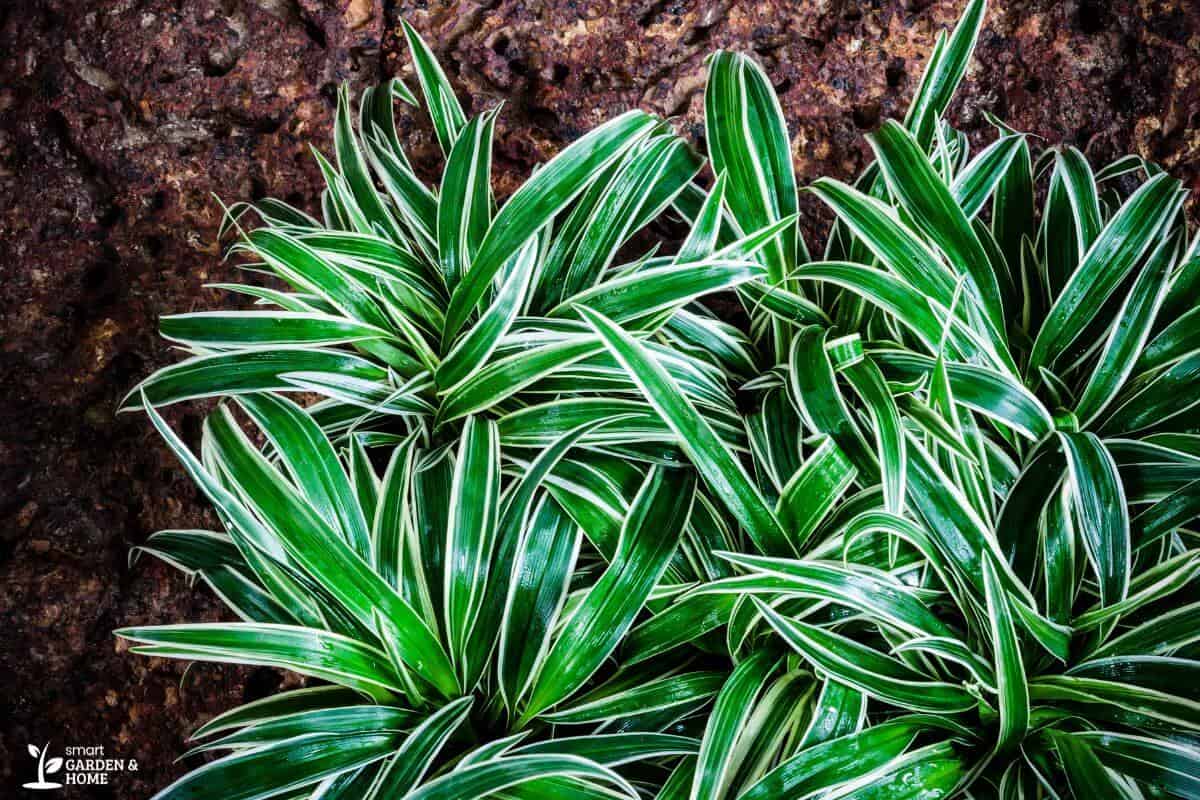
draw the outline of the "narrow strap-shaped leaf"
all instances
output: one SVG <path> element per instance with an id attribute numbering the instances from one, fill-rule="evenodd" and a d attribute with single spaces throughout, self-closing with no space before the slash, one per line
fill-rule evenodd
<path id="1" fill-rule="evenodd" d="M 981 28 L 986 9 L 986 0 L 970 0 L 949 40 L 940 35 L 905 118 L 905 125 L 912 133 L 921 147 L 928 147 L 933 139 L 935 129 L 965 73 Z"/>
<path id="2" fill-rule="evenodd" d="M 470 266 L 488 229 L 492 210 L 491 171 L 491 154 L 496 113 L 494 109 L 471 120 L 463 127 L 448 156 L 438 200 L 437 221 L 438 258 L 447 286 L 453 291 Z"/>
<path id="3" fill-rule="evenodd" d="M 121 409 L 125 411 L 140 407 L 142 394 L 149 403 L 157 407 L 193 399 L 253 392 L 295 390 L 294 386 L 281 376 L 294 372 L 334 373 L 372 381 L 386 381 L 387 375 L 385 370 L 364 358 L 341 351 L 316 348 L 274 348 L 227 352 L 197 356 L 159 370 L 143 381 L 123 399 Z"/>
<path id="4" fill-rule="evenodd" d="M 1033 345 L 1028 368 L 1031 372 L 1042 366 L 1053 367 L 1056 360 L 1095 320 L 1095 309 L 1106 300 L 1152 246 L 1163 229 L 1176 214 L 1182 201 L 1178 183 L 1163 173 L 1142 185 L 1111 219 L 1084 256 L 1055 302 L 1041 328 Z"/>
<path id="5" fill-rule="evenodd" d="M 1064 446 L 1074 502 L 1075 518 L 1090 561 L 1095 570 L 1100 588 L 1102 604 L 1106 605 L 1124 600 L 1128 592 L 1131 570 L 1131 549 L 1128 509 L 1123 486 L 1113 458 L 1094 434 L 1061 432 L 1059 436 Z"/>
<path id="6" fill-rule="evenodd" d="M 231 800 L 264 800 L 306 787 L 311 787 L 328 777 L 352 770 L 383 758 L 395 747 L 399 737 L 397 733 L 371 731 L 359 734 L 312 733 L 246 751 L 237 752 L 192 771 L 154 796 L 154 800 L 197 800 L 217 796 Z"/>
<path id="7" fill-rule="evenodd" d="M 432 119 L 437 138 L 443 154 L 449 155 L 460 132 L 466 123 L 466 116 L 435 56 L 412 26 L 402 19 L 401 22 L 427 106 Z"/>
<path id="8" fill-rule="evenodd" d="M 271 442 L 279 459 L 285 466 L 306 499 L 360 556 L 368 558 L 371 551 L 369 530 L 366 519 L 358 503 L 349 480 L 331 444 L 314 419 L 299 406 L 287 399 L 267 394 L 252 394 L 239 397 L 239 402 Z"/>
<path id="9" fill-rule="evenodd" d="M 403 691 L 387 657 L 382 651 L 339 634 L 297 626 L 250 623 L 198 623 L 119 629 L 116 634 L 136 643 L 135 649 L 149 655 L 205 661 L 244 663 L 284 668 L 374 695 Z"/>
<path id="10" fill-rule="evenodd" d="M 777 660 L 765 650 L 761 650 L 737 665 L 720 691 L 704 732 L 692 785 L 691 800 L 718 800 L 726 795 L 737 767 L 736 744 L 746 722 L 753 712 L 756 700 L 776 671 Z"/>
<path id="11" fill-rule="evenodd" d="M 591 211 L 559 288 L 559 296 L 565 299 L 594 285 L 611 263 L 622 243 L 663 209 L 674 195 L 688 184 L 700 167 L 700 161 L 683 140 L 672 133 L 664 131 L 651 137 L 630 152 Z"/>
<path id="12" fill-rule="evenodd" d="M 781 491 L 776 514 L 787 535 L 791 553 L 798 554 L 803 551 L 810 537 L 856 478 L 857 472 L 833 440 L 823 435 L 822 440 L 801 467 L 788 480 Z M 784 555 L 768 551 L 767 555 Z"/>
<path id="13" fill-rule="evenodd" d="M 1174 240 L 1168 239 L 1161 242 L 1140 272 L 1121 308 L 1096 365 L 1092 369 L 1091 375 L 1075 409 L 1081 428 L 1088 428 L 1113 400 L 1133 370 L 1140 351 L 1148 338 L 1169 285 Z"/>
<path id="14" fill-rule="evenodd" d="M 979 598 L 983 596 L 983 560 L 990 560 L 998 570 L 1001 583 L 1007 591 L 1016 594 L 1025 605 L 1033 606 L 1033 599 L 1027 587 L 1016 577 L 1008 563 L 1001 555 L 998 544 L 988 527 L 971 506 L 961 491 L 937 465 L 925 448 L 910 436 L 908 481 L 910 505 L 924 521 L 947 562 L 954 566 L 957 579 L 964 584 L 974 587 Z"/>
<path id="15" fill-rule="evenodd" d="M 918 291 L 924 293 L 944 306 L 949 307 L 954 294 L 955 274 L 942 263 L 938 255 L 899 219 L 894 209 L 872 196 L 831 178 L 821 176 L 807 189 L 828 205 L 837 215 L 840 222 L 885 266 Z"/>
<path id="16" fill-rule="evenodd" d="M 757 598 L 752 598 L 759 611 L 786 643 L 828 675 L 867 694 L 904 708 L 935 713 L 956 713 L 974 708 L 977 702 L 963 687 L 949 683 L 928 679 L 902 662 L 843 636 L 817 627 L 785 618 Z"/>
<path id="17" fill-rule="evenodd" d="M 325 733 L 334 734 L 407 731 L 420 716 L 410 709 L 395 706 L 358 703 L 353 705 L 306 709 L 264 720 L 228 735 L 193 748 L 184 757 L 212 750 L 249 746 L 257 746 L 312 733 Z"/>
<path id="18" fill-rule="evenodd" d="M 573 568 L 577 559 L 581 541 L 580 529 L 552 498 L 545 497 L 521 524 L 520 539 L 511 558 L 512 568 L 500 626 L 497 677 L 501 693 L 510 709 L 515 708 L 524 695 L 530 680 L 545 659 L 551 644 L 551 630 L 565 602 Z"/>
<path id="19" fill-rule="evenodd" d="M 248 235 L 245 247 L 266 262 L 268 266 L 291 284 L 316 294 L 350 317 L 381 328 L 388 328 L 388 320 L 365 285 L 301 240 L 281 230 L 273 228 L 258 228 Z"/>
<path id="20" fill-rule="evenodd" d="M 690 737 L 658 732 L 628 732 L 564 737 L 522 746 L 513 755 L 548 754 L 574 755 L 610 768 L 634 762 L 674 756 L 696 755 L 700 742 Z"/>
<path id="21" fill-rule="evenodd" d="M 550 316 L 561 316 L 571 313 L 575 305 L 582 305 L 619 323 L 649 317 L 663 311 L 672 310 L 704 295 L 732 288 L 763 275 L 762 267 L 751 262 L 708 259 L 685 264 L 645 269 L 603 282 L 573 296 L 550 312 Z"/>
<path id="22" fill-rule="evenodd" d="M 658 121 L 642 112 L 632 111 L 598 127 L 567 147 L 539 170 L 508 201 L 494 219 L 469 271 L 452 294 L 443 331 L 443 350 L 455 338 L 490 285 L 497 272 L 517 248 L 543 227 L 563 208 L 588 187 L 589 183 L 657 127 Z"/>
<path id="23" fill-rule="evenodd" d="M 1000 583 L 992 560 L 984 559 L 984 579 L 988 616 L 999 695 L 1000 727 L 995 746 L 995 753 L 1007 753 L 1022 741 L 1029 726 L 1030 706 L 1029 689 L 1020 646 L 1006 593 Z"/>
<path id="24" fill-rule="evenodd" d="M 423 619 L 354 551 L 339 538 L 324 521 L 253 447 L 231 418 L 227 410 L 223 409 L 205 424 L 212 434 L 213 446 L 230 478 L 268 524 L 289 555 L 337 599 L 368 629 L 374 629 L 374 618 L 377 613 L 387 614 L 401 638 L 402 649 L 412 668 L 447 694 L 455 692 L 457 687 L 441 644 Z"/>
<path id="25" fill-rule="evenodd" d="M 857 690 L 834 681 L 826 680 L 822 687 L 806 729 L 796 749 L 799 752 L 831 740 L 847 736 L 861 729 L 866 719 L 867 697 Z"/>
<path id="26" fill-rule="evenodd" d="M 537 598 L 532 604 L 515 602 L 549 625 L 558 616 L 559 606 L 547 607 L 547 594 L 554 581 L 561 578 L 565 589 L 566 573 L 544 566 L 548 563 L 560 565 L 563 559 L 562 550 L 567 547 L 573 560 L 579 544 L 565 524 L 569 518 L 556 503 L 543 503 L 531 512 L 538 491 L 569 450 L 585 438 L 588 433 L 612 421 L 606 418 L 587 421 L 567 431 L 550 443 L 528 466 L 520 481 L 506 493 L 501 503 L 499 525 L 484 597 L 471 638 L 470 653 L 478 673 L 482 674 L 493 646 L 499 643 L 498 670 L 502 692 L 512 686 L 504 680 L 506 669 L 511 676 L 512 658 L 527 659 L 538 652 L 531 653 L 519 644 L 506 642 L 506 636 L 538 640 L 532 627 L 523 623 L 501 623 L 509 618 L 513 595 L 520 592 L 522 601 Z M 539 541 L 531 544 L 525 540 L 537 533 Z M 536 590 L 530 590 L 530 584 L 537 584 Z M 505 696 L 516 698 L 516 692 Z"/>
<path id="27" fill-rule="evenodd" d="M 752 572 L 750 576 L 723 579 L 700 587 L 695 591 L 706 593 L 719 590 L 722 585 L 754 587 L 747 577 L 768 576 L 774 580 L 770 582 L 778 593 L 810 597 L 845 606 L 916 635 L 943 636 L 950 634 L 950 630 L 931 612 L 922 601 L 885 573 L 858 566 L 828 561 L 786 559 L 728 553 L 720 553 L 728 561 Z"/>
<path id="28" fill-rule="evenodd" d="M 728 181 L 726 173 L 720 172 L 717 177 L 692 223 L 687 237 L 681 246 L 674 260 L 675 264 L 684 264 L 704 259 L 711 255 L 717 247 L 722 223 L 724 198 Z"/>
<path id="29" fill-rule="evenodd" d="M 356 203 L 371 224 L 380 228 L 394 239 L 400 239 L 401 232 L 394 218 L 381 199 L 372 179 L 367 163 L 354 132 L 354 116 L 350 107 L 350 93 L 348 85 L 344 84 L 338 90 L 338 103 L 335 116 L 334 133 L 335 152 L 338 167 L 354 197 Z"/>
<path id="30" fill-rule="evenodd" d="M 470 416 L 464 425 L 459 444 L 451 487 L 445 551 L 446 565 L 444 605 L 446 638 L 449 651 L 457 661 L 461 676 L 466 673 L 466 646 L 482 603 L 498 524 L 500 496 L 500 451 L 498 433 L 494 422 Z"/>
<path id="31" fill-rule="evenodd" d="M 160 319 L 160 331 L 165 338 L 182 343 L 210 347 L 227 347 L 307 345 L 327 345 L 391 337 L 387 331 L 345 317 L 310 312 L 269 311 L 214 311 L 165 316 Z"/>
<path id="32" fill-rule="evenodd" d="M 873 421 L 883 489 L 885 506 L 888 511 L 898 514 L 903 512 L 906 493 L 907 458 L 906 437 L 897 405 L 877 365 L 868 356 L 846 367 L 845 373 L 863 401 Z"/>
<path id="33" fill-rule="evenodd" d="M 636 790 L 615 772 L 590 760 L 570 755 L 547 754 L 509 756 L 470 765 L 443 775 L 406 795 L 406 800 L 473 800 L 493 796 L 504 789 L 549 776 L 578 776 L 600 781 L 617 787 L 623 793 L 617 797 L 637 798 Z"/>
<path id="34" fill-rule="evenodd" d="M 1023 259 L 1032 267 L 1034 260 L 1025 254 L 1032 253 L 1035 233 L 1033 221 L 1033 196 L 1032 179 L 1026 181 L 1024 176 L 1029 169 L 1028 145 L 1023 142 L 993 193 L 991 226 L 979 216 L 971 218 L 971 225 L 996 274 L 1005 307 L 1011 313 L 1025 314 L 1025 298 L 1018 293 L 1017 286 L 1022 280 Z M 1006 226 L 1001 232 L 1008 237 L 1014 237 L 1020 231 L 1011 255 L 1008 251 L 1009 244 L 996 230 L 997 219 Z M 997 208 L 1002 209 L 1001 216 L 997 217 Z M 996 345 L 1001 350 L 1002 337 Z M 1001 337 L 1008 331 L 1000 331 Z M 1007 193 L 1002 200 L 1001 192 Z"/>
<path id="35" fill-rule="evenodd" d="M 673 605 L 632 629 L 625 641 L 622 656 L 623 663 L 627 666 L 641 662 L 698 638 L 718 628 L 727 623 L 735 603 L 735 598 L 727 595 L 694 595 Z"/>
<path id="36" fill-rule="evenodd" d="M 529 719 L 562 700 L 586 681 L 617 646 L 669 563 L 690 513 L 695 487 L 695 475 L 689 470 L 666 470 L 655 466 L 649 473 L 630 509 L 623 528 L 617 553 L 602 576 L 589 591 L 581 604 L 565 622 L 532 686 L 524 718 Z"/>
<path id="37" fill-rule="evenodd" d="M 442 748 L 450 738 L 466 720 L 473 702 L 472 697 L 462 697 L 450 702 L 431 714 L 410 733 L 389 763 L 381 777 L 376 796 L 380 798 L 393 798 L 404 797 L 422 782 Z"/>
<path id="38" fill-rule="evenodd" d="M 725 201 L 743 231 L 759 230 L 797 212 L 796 184 L 791 161 L 790 144 L 778 99 L 767 77 L 756 63 L 745 55 L 719 50 L 708 59 L 709 74 L 705 93 L 707 142 L 714 171 L 727 177 Z M 797 235 L 794 229 L 772 241 L 762 252 L 770 284 L 779 284 L 787 280 L 792 269 L 798 262 Z"/>
<path id="39" fill-rule="evenodd" d="M 600 337 L 650 403 L 679 438 L 680 445 L 722 503 L 728 507 L 763 552 L 788 553 L 787 537 L 775 516 L 741 465 L 673 380 L 642 344 L 609 320 L 581 306 L 579 312 Z"/>
<path id="40" fill-rule="evenodd" d="M 1099 659 L 1122 655 L 1168 655 L 1181 648 L 1200 640 L 1200 602 L 1193 602 L 1165 612 L 1109 640 L 1090 654 L 1090 659 Z"/>
<path id="41" fill-rule="evenodd" d="M 957 175 L 951 186 L 951 192 L 968 219 L 972 218 L 981 210 L 992 193 L 1001 182 L 1024 143 L 1024 136 L 1017 134 L 1008 134 L 1000 137 L 977 156 Z"/>
<path id="42" fill-rule="evenodd" d="M 724 683 L 726 676 L 723 672 L 703 671 L 669 676 L 636 685 L 625 687 L 618 691 L 605 691 L 604 686 L 592 695 L 582 697 L 574 704 L 555 713 L 542 715 L 543 720 L 556 724 L 588 724 L 681 706 L 687 706 L 715 695 Z"/>
<path id="43" fill-rule="evenodd" d="M 919 727 L 911 723 L 898 721 L 880 724 L 862 731 L 831 739 L 803 749 L 764 776 L 739 796 L 739 800 L 776 800 L 780 798 L 810 796 L 821 790 L 828 790 L 864 776 L 888 763 L 903 753 L 919 731 Z M 827 686 L 837 686 L 830 681 Z"/>
<path id="44" fill-rule="evenodd" d="M 946 375 L 956 402 L 992 418 L 1032 441 L 1037 441 L 1055 429 L 1055 424 L 1052 416 L 1039 399 L 1015 379 L 994 370 L 973 365 L 949 362 L 945 365 Z M 888 349 L 871 352 L 872 357 L 884 370 L 889 379 L 912 380 L 928 375 L 935 367 L 935 359 L 914 352 Z"/>
<path id="45" fill-rule="evenodd" d="M 879 474 L 879 465 L 863 439 L 860 429 L 854 422 L 836 381 L 834 368 L 827 350 L 828 329 L 818 326 L 809 326 L 800 331 L 793 341 L 789 362 L 789 386 L 793 399 L 812 430 L 829 435 L 866 481 L 875 481 Z"/>
<path id="46" fill-rule="evenodd" d="M 340 686 L 324 685 L 283 692 L 241 705 L 214 717 L 193 732 L 190 737 L 192 741 L 226 731 L 310 710 L 350 705 L 361 701 L 361 695 Z"/>
<path id="47" fill-rule="evenodd" d="M 379 499 L 372 524 L 371 537 L 372 566 L 389 584 L 398 589 L 412 606 L 416 598 L 402 582 L 405 543 L 408 533 L 411 498 L 410 492 L 412 476 L 418 451 L 414 437 L 394 449 L 380 486 Z"/>
<path id="48" fill-rule="evenodd" d="M 450 351 L 435 373 L 436 382 L 441 392 L 449 391 L 481 368 L 493 353 L 521 310 L 538 258 L 537 242 L 535 237 L 525 244 L 517 253 L 505 279 L 492 303 L 470 330 Z"/>
<path id="49" fill-rule="evenodd" d="M 965 215 L 948 188 L 934 170 L 918 144 L 904 128 L 892 121 L 887 121 L 874 133 L 868 137 L 881 165 L 881 172 L 890 190 L 919 227 L 936 243 L 956 268 L 971 278 L 973 288 L 994 331 L 1004 331 L 1004 311 L 997 278 L 988 256 Z"/>
<path id="50" fill-rule="evenodd" d="M 809 263 L 797 268 L 794 273 L 799 278 L 833 285 L 851 291 L 872 305 L 889 314 L 900 322 L 932 352 L 936 351 L 945 326 L 930 306 L 927 297 L 890 273 L 862 265 L 845 262 L 822 262 Z M 960 350 L 969 353 L 976 351 L 976 346 L 965 339 L 957 328 L 950 332 L 950 341 Z"/>
<path id="51" fill-rule="evenodd" d="M 1114 800 L 1132 800 L 1136 797 L 1130 789 L 1114 778 L 1089 745 L 1075 734 L 1054 732 L 1049 735 L 1058 753 L 1069 786 L 1074 796 L 1078 798 L 1098 797 L 1110 798 Z"/>
<path id="52" fill-rule="evenodd" d="M 1068 147 L 1056 153 L 1055 164 L 1055 171 L 1061 178 L 1063 188 L 1074 216 L 1077 253 L 1083 254 L 1088 251 L 1099 234 L 1103 226 L 1095 179 L 1085 157 L 1075 147 Z"/>
<path id="53" fill-rule="evenodd" d="M 1178 797 L 1193 798 L 1200 797 L 1200 755 L 1195 747 L 1163 738 L 1154 738 L 1110 731 L 1083 731 L 1073 736 L 1088 745 L 1104 765 L 1150 786 L 1154 786 Z"/>
<path id="54" fill-rule="evenodd" d="M 471 374 L 445 394 L 438 418 L 439 422 L 446 423 L 467 415 L 485 410 L 558 370 L 603 351 L 603 345 L 591 336 L 574 336 L 562 338 L 532 349 L 495 359 L 485 367 Z"/>
<path id="55" fill-rule="evenodd" d="M 1173 363 L 1200 350 L 1200 307 L 1194 307 L 1182 315 L 1174 319 L 1146 345 L 1139 355 L 1135 369 L 1135 373 L 1145 373 Z"/>

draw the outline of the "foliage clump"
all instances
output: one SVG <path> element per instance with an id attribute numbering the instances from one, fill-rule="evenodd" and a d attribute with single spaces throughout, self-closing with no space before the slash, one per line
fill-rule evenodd
<path id="1" fill-rule="evenodd" d="M 940 37 L 905 121 L 887 121 L 869 137 L 876 160 L 852 185 L 822 177 L 806 187 L 836 219 L 823 255 L 811 256 L 797 226 L 797 189 L 782 112 L 766 75 L 746 56 L 722 51 L 710 58 L 706 101 L 708 165 L 659 119 L 630 111 L 571 144 L 498 207 L 488 180 L 495 111 L 468 120 L 428 49 L 407 29 L 424 102 L 447 160 L 436 191 L 417 179 L 396 136 L 391 103 L 418 101 L 399 79 L 340 101 L 320 220 L 274 199 L 230 210 L 237 249 L 281 282 L 226 287 L 256 299 L 255 310 L 168 316 L 162 331 L 191 355 L 145 380 L 126 403 L 144 409 L 218 511 L 224 531 L 161 531 L 140 548 L 205 581 L 241 621 L 123 629 L 141 654 L 283 667 L 313 678 L 311 685 L 230 710 L 198 730 L 196 752 L 225 752 L 163 791 L 160 798 L 731 798 L 1200 797 L 1200 603 L 1197 598 L 1200 443 L 1191 416 L 1200 399 L 1199 253 L 1183 218 L 1184 189 L 1154 166 L 1129 156 L 1095 171 L 1075 148 L 1046 148 L 995 120 L 996 139 L 978 153 L 943 118 L 983 24 L 984 1 L 971 0 L 953 34 Z M 154 409 L 198 397 L 227 398 L 207 420 L 199 453 L 192 454 Z M 685 220 L 689 233 L 675 252 L 629 255 L 631 236 L 665 213 Z M 715 293 L 733 294 L 746 310 L 744 327 L 719 319 L 705 303 Z"/>

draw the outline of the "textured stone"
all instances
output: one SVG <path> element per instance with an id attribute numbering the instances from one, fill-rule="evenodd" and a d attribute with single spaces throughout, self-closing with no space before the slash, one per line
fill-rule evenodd
<path id="1" fill-rule="evenodd" d="M 308 147 L 327 149 L 335 89 L 344 80 L 359 86 L 411 70 L 398 21 L 404 16 L 427 37 L 471 110 L 505 103 L 498 127 L 495 185 L 503 196 L 538 163 L 600 121 L 635 105 L 672 117 L 685 136 L 702 143 L 704 56 L 715 48 L 736 48 L 757 56 L 779 89 L 799 178 L 853 176 L 869 158 L 862 133 L 905 110 L 938 31 L 952 24 L 962 4 L 955 0 L 748 0 L 743 2 L 619 1 L 395 3 L 372 0 L 11 1 L 0 6 L 0 382 L 0 619 L 4 632 L 0 653 L 0 786 L 17 786 L 32 774 L 25 744 L 105 745 L 110 755 L 139 758 L 142 770 L 103 786 L 58 797 L 145 797 L 192 765 L 172 763 L 194 726 L 231 705 L 297 682 L 271 672 L 134 657 L 110 633 L 122 625 L 222 618 L 211 594 L 148 558 L 130 568 L 127 551 L 160 527 L 214 527 L 216 521 L 141 416 L 113 416 L 117 401 L 138 378 L 175 357 L 154 332 L 158 315 L 230 302 L 202 284 L 234 278 L 237 268 L 220 260 L 215 238 L 220 210 L 213 193 L 228 201 L 274 195 L 311 208 L 319 180 Z M 1196 191 L 1200 186 L 1200 7 L 1190 0 L 994 0 L 975 61 L 951 116 L 981 144 L 989 111 L 1053 144 L 1069 141 L 1100 162 L 1130 151 L 1158 161 Z M 400 129 L 420 168 L 434 176 L 439 162 L 425 117 L 401 109 Z M 170 408 L 167 418 L 196 445 L 203 407 Z M 806 225 L 819 232 L 820 214 L 806 204 Z"/>

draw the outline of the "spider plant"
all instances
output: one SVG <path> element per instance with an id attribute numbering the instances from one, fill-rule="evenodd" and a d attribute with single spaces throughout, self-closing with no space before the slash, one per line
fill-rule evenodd
<path id="1" fill-rule="evenodd" d="M 649 469 L 622 522 L 616 552 L 607 560 L 585 545 L 581 530 L 544 488 L 547 474 L 593 425 L 577 428 L 519 470 L 507 469 L 495 421 L 471 415 L 454 443 L 426 448 L 415 433 L 394 450 L 383 476 L 339 454 L 311 414 L 284 397 L 249 392 L 235 403 L 272 446 L 272 460 L 254 446 L 231 406 L 223 405 L 206 420 L 199 459 L 147 404 L 155 425 L 218 511 L 225 531 L 163 531 L 139 548 L 208 583 L 241 621 L 130 628 L 119 631 L 143 655 L 279 667 L 309 676 L 319 682 L 229 710 L 198 729 L 193 753 L 226 752 L 162 791 L 158 797 L 312 798 L 638 797 L 637 786 L 660 784 L 670 763 L 698 749 L 686 722 L 719 688 L 721 674 L 676 658 L 618 670 L 609 659 L 670 563 L 693 504 L 695 480 L 690 470 Z"/>
<path id="2" fill-rule="evenodd" d="M 723 626 L 736 667 L 716 699 L 690 783 L 692 797 L 1085 797 L 1200 796 L 1197 699 L 1189 681 L 1197 675 L 1195 580 L 1200 558 L 1188 526 L 1196 516 L 1197 441 L 1186 414 L 1200 399 L 1192 321 L 1198 245 L 1188 246 L 1179 183 L 1137 159 L 1123 159 L 1094 174 L 1078 150 L 1048 149 L 1032 159 L 1029 140 L 998 123 L 998 140 L 977 155 L 940 117 L 967 62 L 985 7 L 973 1 L 953 35 L 939 42 L 906 123 L 886 122 L 870 139 L 877 160 L 853 186 L 822 177 L 809 188 L 837 217 L 824 260 L 812 261 L 783 237 L 759 253 L 767 277 L 738 287 L 753 321 L 749 335 L 770 370 L 743 383 L 741 391 L 762 392 L 760 409 L 747 418 L 754 479 L 635 337 L 598 313 L 587 317 L 669 427 L 730 520 L 748 534 L 738 551 L 712 553 L 735 572 L 682 592 L 630 635 L 635 653 L 677 647 Z M 707 96 L 710 154 L 724 196 L 723 233 L 784 218 L 796 207 L 783 122 L 769 82 L 746 57 L 723 53 L 712 58 Z M 700 204 L 683 194 L 678 206 L 701 226 Z M 808 668 L 823 682 L 819 692 L 793 677 Z M 801 657 L 801 664 L 779 660 L 778 643 Z M 805 463 L 796 458 L 806 436 L 815 447 Z"/>
<path id="3" fill-rule="evenodd" d="M 432 190 L 418 178 L 400 143 L 392 110 L 395 99 L 415 104 L 415 97 L 398 78 L 364 92 L 355 116 L 347 88 L 340 91 L 334 129 L 334 159 L 315 154 L 325 179 L 320 220 L 275 199 L 232 208 L 228 226 L 240 235 L 230 251 L 249 258 L 249 268 L 280 280 L 286 289 L 250 284 L 216 285 L 255 298 L 253 310 L 192 312 L 162 318 L 162 335 L 184 348 L 191 357 L 154 373 L 127 397 L 126 408 L 137 408 L 142 394 L 157 406 L 195 398 L 264 391 L 317 393 L 327 399 L 313 411 L 324 430 L 341 435 L 353 431 L 378 444 L 396 444 L 414 429 L 451 440 L 469 414 L 499 415 L 561 395 L 616 397 L 633 389 L 573 311 L 578 303 L 601 310 L 635 330 L 653 331 L 696 296 L 734 286 L 762 272 L 752 257 L 778 230 L 757 231 L 687 266 L 649 251 L 627 262 L 620 260 L 631 237 L 658 217 L 701 167 L 701 160 L 663 121 L 633 110 L 593 129 L 541 167 L 499 207 L 491 189 L 491 157 L 498 107 L 468 120 L 432 54 L 412 29 L 405 26 L 415 69 L 445 161 L 440 186 Z M 662 351 L 669 367 L 721 427 L 738 429 L 733 408 L 721 404 L 720 374 L 687 354 Z M 246 231 L 252 211 L 261 223 Z"/>
<path id="4" fill-rule="evenodd" d="M 273 200 L 255 206 L 261 226 L 241 232 L 246 207 L 231 210 L 237 245 L 291 288 L 238 287 L 274 309 L 168 317 L 163 332 L 193 354 L 132 392 L 219 510 L 226 532 L 162 532 L 144 548 L 210 583 L 244 622 L 124 630 L 146 654 L 283 666 L 328 682 L 231 711 L 200 730 L 201 749 L 232 751 L 165 790 L 165 797 L 638 797 L 675 798 L 1200 797 L 1196 691 L 1200 552 L 1193 546 L 1200 445 L 1187 416 L 1200 400 L 1193 301 L 1200 258 L 1188 240 L 1179 183 L 1136 158 L 1094 171 L 1074 148 L 1043 148 L 995 120 L 996 140 L 978 153 L 942 118 L 967 68 L 986 8 L 971 0 L 953 33 L 939 37 L 904 123 L 887 122 L 869 138 L 877 160 L 851 185 L 823 177 L 807 187 L 836 217 L 824 255 L 814 261 L 800 235 L 787 129 L 770 80 L 749 57 L 724 51 L 711 57 L 705 98 L 711 186 L 695 182 L 701 163 L 660 121 L 633 111 L 569 145 L 497 210 L 487 178 L 494 111 L 468 121 L 428 50 L 408 29 L 417 75 L 447 162 L 437 195 L 416 177 L 395 137 L 392 98 L 415 100 L 398 80 L 364 94 L 356 126 L 343 92 L 321 222 Z M 154 406 L 205 396 L 233 396 L 208 419 L 199 459 L 164 425 Z M 670 207 L 691 225 L 678 252 L 623 259 L 631 235 Z M 731 291 L 745 310 L 745 326 L 718 319 L 705 297 Z M 306 409 L 280 395 L 312 391 L 326 398 Z M 263 435 L 256 448 L 235 408 Z"/>

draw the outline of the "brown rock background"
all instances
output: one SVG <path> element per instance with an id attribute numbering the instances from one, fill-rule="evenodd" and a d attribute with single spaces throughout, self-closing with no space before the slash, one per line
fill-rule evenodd
<path id="1" fill-rule="evenodd" d="M 213 597 L 150 559 L 129 568 L 126 553 L 157 528 L 214 526 L 215 522 L 143 418 L 112 413 L 124 390 L 174 356 L 154 332 L 158 315 L 228 302 L 202 284 L 235 277 L 215 245 L 219 195 L 227 201 L 272 195 L 312 207 L 319 180 L 308 147 L 327 148 L 335 88 L 341 80 L 361 85 L 410 70 L 398 22 L 405 17 L 428 38 L 471 110 L 506 102 L 498 129 L 497 187 L 505 195 L 537 164 L 592 125 L 635 105 L 670 116 L 693 141 L 702 141 L 703 57 L 717 47 L 749 51 L 763 62 L 782 96 L 799 177 L 851 176 L 865 165 L 864 131 L 905 110 L 937 31 L 954 23 L 961 0 L 525 1 L 441 3 L 368 0 L 9 0 L 0 6 L 0 646 L 0 795 L 33 778 L 26 744 L 103 745 L 109 756 L 139 759 L 138 773 L 115 776 L 113 786 L 60 792 L 61 797 L 131 798 L 147 796 L 186 769 L 173 763 L 189 731 L 216 712 L 294 681 L 272 672 L 152 661 L 125 653 L 109 633 L 119 625 L 219 618 Z M 1196 190 L 1200 188 L 1200 5 L 1191 0 L 994 0 L 975 60 L 952 115 L 959 126 L 982 138 L 987 110 L 1052 143 L 1071 142 L 1101 161 L 1130 151 L 1158 161 Z M 402 129 L 418 161 L 436 174 L 437 163 L 425 117 L 401 111 Z M 173 408 L 168 417 L 193 445 L 198 441 L 202 408 Z"/>

